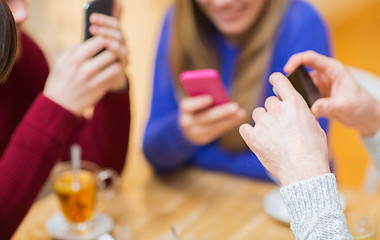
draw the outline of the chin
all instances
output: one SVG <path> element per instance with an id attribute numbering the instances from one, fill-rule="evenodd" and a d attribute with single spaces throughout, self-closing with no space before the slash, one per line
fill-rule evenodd
<path id="1" fill-rule="evenodd" d="M 232 26 L 228 27 L 220 28 L 220 31 L 223 35 L 231 37 L 236 37 L 244 35 L 247 31 L 247 28 L 242 27 L 238 26 Z"/>

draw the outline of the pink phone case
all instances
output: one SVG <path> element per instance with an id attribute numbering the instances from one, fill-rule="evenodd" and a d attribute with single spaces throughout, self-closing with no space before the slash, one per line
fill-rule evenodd
<path id="1" fill-rule="evenodd" d="M 186 71 L 180 75 L 180 79 L 183 87 L 186 92 L 189 96 L 195 96 L 205 94 L 211 95 L 214 101 L 213 106 L 222 104 L 230 101 L 226 90 L 219 76 L 218 72 L 212 69 L 204 69 L 200 70 Z"/>

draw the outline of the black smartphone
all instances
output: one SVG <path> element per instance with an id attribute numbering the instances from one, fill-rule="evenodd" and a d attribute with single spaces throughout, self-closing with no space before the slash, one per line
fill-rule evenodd
<path id="1" fill-rule="evenodd" d="M 85 41 L 93 36 L 89 31 L 90 23 L 89 19 L 92 13 L 99 13 L 111 16 L 112 14 L 113 4 L 113 0 L 94 0 L 90 2 L 89 2 L 84 5 L 85 13 L 85 22 L 84 35 L 84 39 Z"/>
<path id="2" fill-rule="evenodd" d="M 289 79 L 293 86 L 296 90 L 304 99 L 309 107 L 310 108 L 316 100 L 320 98 L 321 96 L 317 88 L 313 82 L 305 67 L 301 65 L 293 72 L 286 77 Z"/>

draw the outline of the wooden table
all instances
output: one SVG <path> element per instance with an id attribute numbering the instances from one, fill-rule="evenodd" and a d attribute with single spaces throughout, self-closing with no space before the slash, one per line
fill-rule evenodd
<path id="1" fill-rule="evenodd" d="M 202 239 L 219 240 L 260 239 L 295 239 L 288 226 L 273 219 L 264 212 L 262 205 L 263 197 L 268 192 L 276 187 L 275 185 L 232 176 L 223 174 L 210 172 L 194 168 L 189 168 L 165 177 L 152 176 L 140 189 L 129 190 L 125 188 L 117 198 L 113 199 L 113 203 L 100 207 L 114 218 L 117 227 L 112 235 L 119 236 L 123 229 L 127 234 L 117 239 L 156 240 L 174 240 L 170 227 L 174 225 L 180 240 Z M 59 210 L 58 201 L 54 195 L 50 195 L 35 203 L 15 235 L 12 239 L 51 239 L 44 228 L 44 222 L 51 216 Z M 380 197 L 366 195 L 354 190 L 340 188 L 347 201 L 347 212 L 356 212 L 371 215 L 380 223 Z"/>

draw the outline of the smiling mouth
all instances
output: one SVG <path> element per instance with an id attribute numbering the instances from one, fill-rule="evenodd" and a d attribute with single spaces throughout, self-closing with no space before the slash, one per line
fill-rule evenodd
<path id="1" fill-rule="evenodd" d="M 221 21 L 225 21 L 228 22 L 233 21 L 239 18 L 240 18 L 243 13 L 245 9 L 246 8 L 242 7 L 232 11 L 227 11 L 221 12 L 216 14 L 217 18 L 221 20 Z"/>

